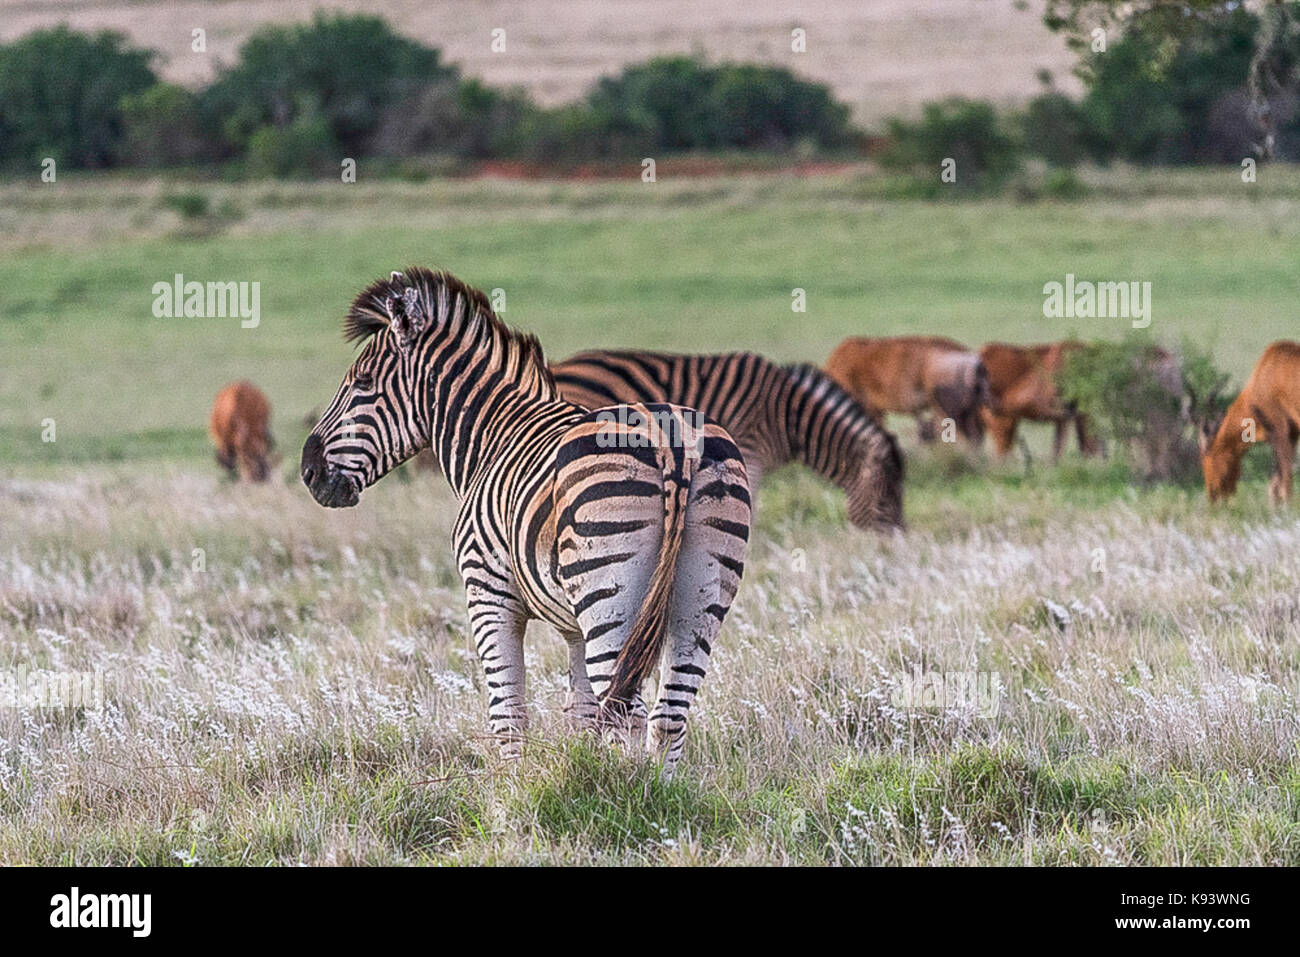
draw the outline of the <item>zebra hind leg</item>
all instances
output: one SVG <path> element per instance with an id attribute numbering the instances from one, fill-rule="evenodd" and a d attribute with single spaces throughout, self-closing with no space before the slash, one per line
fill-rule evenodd
<path id="1" fill-rule="evenodd" d="M 572 729 L 577 732 L 596 731 L 638 751 L 644 747 L 646 731 L 646 709 L 642 695 L 635 695 L 630 703 L 621 707 L 611 704 L 604 707 L 596 694 L 586 670 L 586 643 L 581 634 L 565 635 L 569 650 L 569 687 L 563 708 Z"/>
<path id="2" fill-rule="evenodd" d="M 662 762 L 661 779 L 670 780 L 684 748 L 688 713 L 706 672 L 711 649 L 737 591 L 742 573 L 750 516 L 749 499 L 734 491 L 744 487 L 744 475 L 723 461 L 701 471 L 693 480 L 687 523 L 672 596 L 668 642 L 662 666 L 657 698 L 649 718 L 648 750 Z"/>
<path id="3" fill-rule="evenodd" d="M 647 728 L 647 712 L 645 703 L 641 694 L 637 693 L 627 702 L 602 701 L 599 716 L 600 727 L 607 738 L 635 753 L 640 753 L 645 747 Z"/>
<path id="4" fill-rule="evenodd" d="M 570 528 L 560 532 L 560 580 L 578 611 L 576 617 L 583 634 L 579 642 L 570 644 L 570 695 L 576 709 L 591 713 L 602 734 L 641 749 L 646 736 L 646 707 L 640 695 L 632 695 L 627 702 L 605 701 L 615 662 L 641 606 L 653 569 L 653 558 L 658 552 L 662 534 L 660 526 L 663 505 L 660 497 L 625 497 L 602 510 L 600 500 L 582 505 L 575 518 L 590 528 L 582 536 Z M 617 514 L 617 521 L 608 520 L 610 514 Z"/>

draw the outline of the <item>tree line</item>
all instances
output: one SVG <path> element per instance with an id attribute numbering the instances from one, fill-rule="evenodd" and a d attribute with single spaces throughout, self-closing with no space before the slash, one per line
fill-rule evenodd
<path id="1" fill-rule="evenodd" d="M 1299 2 L 1275 3 L 1259 14 L 1235 3 L 1194 3 L 1191 14 L 1171 18 L 1168 5 L 1153 2 L 1098 38 L 1086 19 L 1066 13 L 1063 1 L 1049 5 L 1048 25 L 1067 33 L 1077 51 L 1085 92 L 1076 99 L 1056 90 L 1052 76 L 1042 75 L 1044 89 L 1021 110 L 1001 111 L 982 101 L 954 100 L 926 105 L 918 119 L 890 119 L 882 137 L 868 137 L 828 87 L 769 64 L 713 64 L 692 56 L 658 57 L 599 80 L 581 101 L 553 108 L 539 107 L 523 90 L 492 88 L 444 61 L 440 51 L 397 33 L 379 16 L 318 14 L 307 23 L 258 29 L 211 82 L 196 91 L 159 79 L 151 51 L 132 48 L 118 33 L 85 34 L 61 27 L 33 32 L 0 47 L 0 167 L 36 168 L 47 156 L 72 169 L 214 167 L 249 175 L 312 175 L 338 170 L 340 158 L 445 156 L 463 160 L 514 159 L 556 163 L 614 160 L 687 152 L 850 153 L 882 141 L 884 162 L 934 182 L 939 163 L 951 158 L 967 173 L 956 182 L 974 188 L 998 187 L 1030 156 L 1060 168 L 1119 160 L 1146 164 L 1235 163 L 1252 156 L 1300 160 L 1297 67 L 1300 63 Z"/>

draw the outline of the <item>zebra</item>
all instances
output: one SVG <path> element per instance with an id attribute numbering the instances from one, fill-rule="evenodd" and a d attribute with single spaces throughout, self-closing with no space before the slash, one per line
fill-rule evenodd
<path id="1" fill-rule="evenodd" d="M 356 297 L 345 319 L 345 339 L 364 343 L 333 399 L 303 445 L 300 475 L 316 501 L 327 508 L 355 506 L 363 490 L 429 445 L 460 504 L 453 530 L 453 547 L 467 596 L 469 627 L 487 680 L 489 724 L 505 758 L 519 757 L 527 730 L 523 641 L 527 620 L 540 618 L 554 626 L 569 644 L 569 687 L 563 709 L 576 728 L 601 730 L 658 756 L 663 777 L 670 777 L 682 752 L 689 709 L 703 679 L 712 644 L 733 601 L 743 572 L 751 515 L 743 456 L 723 428 L 689 407 L 664 403 L 631 404 L 587 412 L 561 398 L 536 337 L 512 330 L 497 317 L 484 294 L 446 273 L 414 268 L 371 284 Z M 640 688 L 663 657 L 657 700 L 647 716 Z"/>
<path id="2" fill-rule="evenodd" d="M 579 405 L 592 409 L 615 402 L 677 402 L 698 409 L 721 424 L 734 439 L 744 455 L 752 495 L 765 472 L 796 459 L 846 492 L 849 518 L 859 528 L 881 531 L 904 530 L 903 503 L 904 460 L 895 437 L 879 425 L 860 404 L 822 370 L 810 364 L 778 365 L 752 352 L 688 355 L 635 351 L 588 351 L 551 365 L 562 396 Z"/>

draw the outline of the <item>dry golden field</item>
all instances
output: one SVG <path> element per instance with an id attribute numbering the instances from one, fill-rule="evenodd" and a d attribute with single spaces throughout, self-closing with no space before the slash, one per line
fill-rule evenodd
<path id="1" fill-rule="evenodd" d="M 443 51 L 445 58 L 493 85 L 522 85 L 546 106 L 579 98 L 597 78 L 654 55 L 698 51 L 715 60 L 745 60 L 787 65 L 805 77 L 828 83 L 864 123 L 895 113 L 909 113 L 927 100 L 958 94 L 1011 103 L 1025 100 L 1039 90 L 1038 70 L 1051 70 L 1058 86 L 1073 91 L 1072 60 L 1062 41 L 1041 24 L 1041 0 L 824 0 L 792 4 L 738 0 L 658 0 L 495 2 L 480 0 L 400 0 L 385 2 L 350 0 L 232 0 L 220 3 L 193 0 L 0 0 L 0 41 L 62 22 L 80 30 L 115 29 L 161 54 L 158 65 L 164 77 L 193 86 L 209 79 L 218 63 L 233 61 L 241 41 L 261 25 L 308 19 L 316 9 L 381 13 L 399 30 Z M 807 53 L 791 54 L 789 33 L 798 26 L 807 30 Z M 191 29 L 206 29 L 207 53 L 190 51 Z M 492 29 L 506 29 L 506 51 L 495 54 L 490 48 Z"/>

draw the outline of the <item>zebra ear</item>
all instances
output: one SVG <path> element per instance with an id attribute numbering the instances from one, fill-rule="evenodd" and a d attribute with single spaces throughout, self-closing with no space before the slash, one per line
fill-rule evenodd
<path id="1" fill-rule="evenodd" d="M 399 346 L 403 351 L 407 351 L 420 335 L 425 326 L 426 314 L 417 289 L 410 287 L 393 290 L 388 299 L 388 311 L 390 319 L 390 328 Z M 392 281 L 395 285 L 401 279 L 401 273 L 394 272 Z"/>

